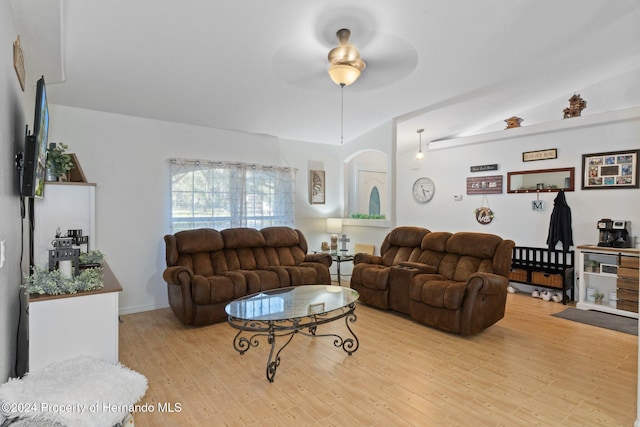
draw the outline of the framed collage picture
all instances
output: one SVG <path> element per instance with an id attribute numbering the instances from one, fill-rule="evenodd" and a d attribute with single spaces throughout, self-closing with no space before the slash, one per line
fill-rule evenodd
<path id="1" fill-rule="evenodd" d="M 640 150 L 627 150 L 626 151 L 595 153 L 582 155 L 582 189 L 609 189 L 632 188 L 639 188 L 638 175 L 639 166 L 638 161 Z"/>
<path id="2" fill-rule="evenodd" d="M 468 195 L 477 194 L 501 194 L 503 191 L 503 175 L 495 175 L 493 176 L 471 177 L 466 178 L 466 191 Z"/>

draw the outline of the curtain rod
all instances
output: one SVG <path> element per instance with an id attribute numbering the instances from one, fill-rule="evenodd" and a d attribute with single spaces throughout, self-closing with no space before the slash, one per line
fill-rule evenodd
<path id="1" fill-rule="evenodd" d="M 222 161 L 218 161 L 199 159 L 170 158 L 169 158 L 168 161 L 173 164 L 184 165 L 203 165 L 222 167 L 243 167 L 256 169 L 257 168 L 269 170 L 279 170 L 287 172 L 291 171 L 298 172 L 297 168 L 267 165 L 263 165 L 252 163 Z"/>

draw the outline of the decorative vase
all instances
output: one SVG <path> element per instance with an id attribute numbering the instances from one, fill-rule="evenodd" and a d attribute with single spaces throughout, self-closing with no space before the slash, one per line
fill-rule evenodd
<path id="1" fill-rule="evenodd" d="M 55 174 L 52 167 L 47 167 L 45 170 L 45 181 L 54 182 L 58 181 L 58 177 Z"/>

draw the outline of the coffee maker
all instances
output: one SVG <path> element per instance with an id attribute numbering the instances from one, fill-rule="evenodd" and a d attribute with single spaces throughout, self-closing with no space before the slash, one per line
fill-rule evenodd
<path id="1" fill-rule="evenodd" d="M 599 239 L 598 246 L 605 247 L 612 247 L 623 248 L 632 247 L 632 237 L 630 227 L 630 221 L 622 220 L 600 219 L 597 224 L 597 227 L 599 231 Z"/>

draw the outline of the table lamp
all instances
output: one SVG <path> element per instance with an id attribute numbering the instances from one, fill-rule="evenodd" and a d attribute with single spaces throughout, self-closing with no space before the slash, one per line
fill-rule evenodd
<path id="1" fill-rule="evenodd" d="M 337 245 L 338 240 L 338 236 L 342 231 L 342 218 L 327 218 L 327 224 L 326 229 L 329 234 L 331 234 L 330 246 L 330 250 L 333 254 L 337 252 L 338 244 Z"/>

